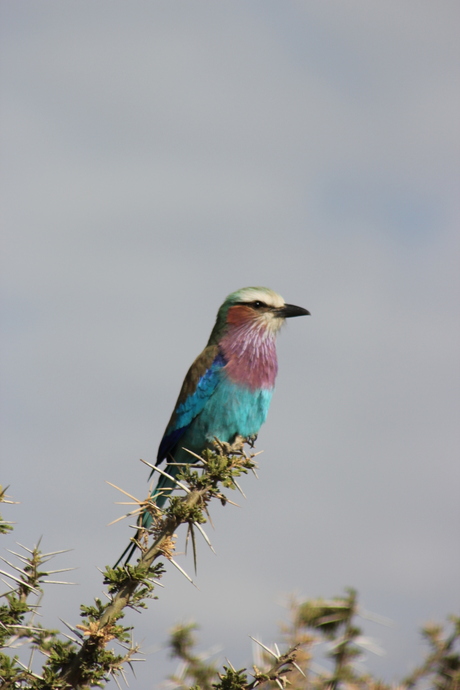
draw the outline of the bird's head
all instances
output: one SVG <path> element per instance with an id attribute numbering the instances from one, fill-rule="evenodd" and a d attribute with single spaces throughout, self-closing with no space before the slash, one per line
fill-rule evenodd
<path id="1" fill-rule="evenodd" d="M 311 314 L 306 309 L 290 304 L 286 304 L 283 298 L 275 292 L 267 288 L 261 287 L 247 287 L 239 290 L 229 295 L 220 308 L 217 315 L 216 323 L 210 337 L 209 344 L 218 342 L 223 334 L 230 328 L 251 327 L 262 328 L 273 335 L 277 333 L 286 318 Z"/>

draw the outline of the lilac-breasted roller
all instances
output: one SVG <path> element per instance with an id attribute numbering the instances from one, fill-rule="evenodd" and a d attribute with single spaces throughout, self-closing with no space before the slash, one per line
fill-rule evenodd
<path id="1" fill-rule="evenodd" d="M 161 441 L 157 456 L 157 466 L 165 460 L 169 463 L 188 463 L 194 460 L 188 450 L 200 455 L 205 448 L 211 447 L 216 438 L 220 441 L 232 444 L 238 436 L 248 439 L 255 438 L 266 419 L 274 388 L 278 368 L 275 341 L 276 335 L 286 318 L 310 314 L 304 308 L 285 303 L 281 296 L 268 288 L 258 287 L 247 287 L 230 294 L 219 309 L 215 324 L 206 347 L 192 364 L 185 378 L 173 412 Z M 151 496 L 161 508 L 176 483 L 162 474 Z M 168 463 L 166 472 L 173 477 L 179 472 L 180 467 Z M 152 517 L 145 512 L 142 518 L 142 527 L 149 527 Z M 127 562 L 136 548 L 135 544 L 131 544 L 119 560 L 128 552 Z"/>

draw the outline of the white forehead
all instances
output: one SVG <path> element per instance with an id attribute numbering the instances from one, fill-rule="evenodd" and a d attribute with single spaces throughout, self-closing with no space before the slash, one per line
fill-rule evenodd
<path id="1" fill-rule="evenodd" d="M 267 288 L 259 287 L 251 287 L 245 288 L 239 291 L 239 300 L 245 302 L 262 301 L 268 306 L 278 308 L 283 307 L 285 303 L 283 298 L 275 292 Z"/>

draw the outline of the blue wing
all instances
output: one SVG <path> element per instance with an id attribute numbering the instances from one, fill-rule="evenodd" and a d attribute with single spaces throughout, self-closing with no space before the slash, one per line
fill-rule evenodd
<path id="1" fill-rule="evenodd" d="M 221 371 L 227 362 L 216 346 L 210 346 L 205 349 L 192 365 L 184 381 L 176 406 L 159 447 L 156 464 L 159 464 L 168 457 L 196 417 L 201 413 L 210 397 L 214 392 L 221 378 Z"/>
<path id="2" fill-rule="evenodd" d="M 207 402 L 216 389 L 222 377 L 220 373 L 226 362 L 217 345 L 207 346 L 195 361 L 190 368 L 185 378 L 174 410 L 159 447 L 156 464 L 160 463 L 174 452 L 179 440 L 185 433 L 195 419 L 203 410 Z M 159 507 L 163 506 L 175 485 L 174 480 L 162 475 L 151 495 L 153 499 Z M 130 543 L 114 566 L 115 568 L 126 555 L 125 564 L 129 562 L 136 548 L 136 543 Z M 152 515 L 146 510 L 140 517 L 138 524 L 144 528 L 148 528 L 152 522 Z M 171 465 L 168 471 L 172 477 L 176 476 L 178 468 Z M 139 538 L 142 532 L 138 531 L 135 538 Z"/>

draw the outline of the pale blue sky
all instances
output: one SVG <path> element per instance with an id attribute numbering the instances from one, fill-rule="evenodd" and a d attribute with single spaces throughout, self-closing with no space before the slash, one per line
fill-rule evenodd
<path id="1" fill-rule="evenodd" d="M 137 637 L 149 653 L 164 642 L 167 630 L 180 619 L 197 619 L 204 648 L 219 641 L 235 667 L 250 663 L 249 634 L 259 634 L 267 644 L 275 639 L 283 597 L 294 590 L 304 597 L 339 595 L 347 585 L 358 588 L 363 606 L 395 621 L 395 629 L 366 624 L 366 633 L 380 640 L 388 655 L 366 659 L 367 668 L 389 680 L 405 675 L 422 657 L 418 629 L 428 619 L 441 620 L 459 608 L 459 323 L 459 96 L 458 2 L 396 1 L 230 2 L 46 1 L 6 0 L 1 4 L 3 197 L 3 452 L 1 481 L 21 504 L 8 512 L 18 524 L 12 539 L 30 545 L 41 536 L 45 549 L 73 548 L 59 563 L 78 566 L 76 588 L 50 592 L 44 619 L 57 627 L 58 616 L 77 623 L 79 604 L 101 594 L 98 567 L 113 562 L 126 544 L 128 525 L 105 526 L 120 513 L 106 479 L 143 498 L 148 474 L 137 458 L 152 461 L 186 370 L 205 343 L 225 295 L 246 285 L 266 285 L 312 312 L 311 318 L 290 322 L 279 337 L 280 374 L 268 421 L 260 435 L 260 480 L 243 479 L 247 499 L 240 509 L 214 507 L 216 557 L 200 546 L 197 591 L 175 572 L 168 573 L 159 601 L 135 619 Z M 171 667 L 160 650 L 139 669 L 139 687 L 157 687 Z"/>

